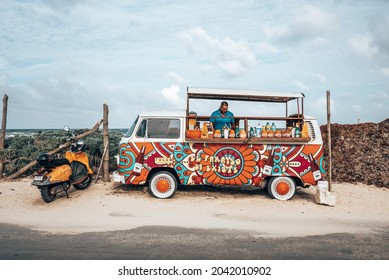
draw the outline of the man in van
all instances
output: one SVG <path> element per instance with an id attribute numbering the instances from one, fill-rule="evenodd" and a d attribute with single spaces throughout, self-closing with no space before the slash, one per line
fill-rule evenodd
<path id="1" fill-rule="evenodd" d="M 210 122 L 212 123 L 214 129 L 217 130 L 222 130 L 226 124 L 228 128 L 230 128 L 234 129 L 234 114 L 228 110 L 228 102 L 224 101 L 222 101 L 219 109 L 215 111 L 211 114 Z"/>

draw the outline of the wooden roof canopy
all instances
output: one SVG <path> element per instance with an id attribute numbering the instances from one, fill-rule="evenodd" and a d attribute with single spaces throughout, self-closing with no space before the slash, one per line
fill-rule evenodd
<path id="1" fill-rule="evenodd" d="M 226 100 L 247 101 L 260 102 L 283 103 L 287 103 L 293 100 L 297 100 L 298 113 L 303 115 L 303 100 L 305 97 L 304 93 L 291 92 L 261 91 L 257 90 L 231 89 L 202 88 L 192 87 L 187 87 L 187 114 L 189 109 L 189 99 L 207 99 Z M 300 110 L 300 105 L 301 107 L 301 113 Z"/>
<path id="2" fill-rule="evenodd" d="M 304 93 L 286 92 L 265 91 L 251 90 L 225 89 L 205 88 L 197 88 L 187 87 L 187 97 L 191 99 L 221 99 L 228 100 L 247 101 L 270 102 L 281 103 L 285 103 L 292 100 L 305 97 Z"/>

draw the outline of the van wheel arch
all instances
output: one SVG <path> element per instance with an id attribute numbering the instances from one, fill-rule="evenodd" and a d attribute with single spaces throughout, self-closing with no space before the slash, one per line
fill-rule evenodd
<path id="1" fill-rule="evenodd" d="M 158 172 L 165 171 L 170 173 L 174 176 L 177 181 L 178 184 L 180 184 L 180 181 L 178 176 L 176 172 L 173 168 L 163 167 L 159 167 L 157 168 L 153 168 L 149 173 L 147 177 L 146 184 L 148 184 L 150 183 L 150 179 L 154 176 L 154 174 Z"/>

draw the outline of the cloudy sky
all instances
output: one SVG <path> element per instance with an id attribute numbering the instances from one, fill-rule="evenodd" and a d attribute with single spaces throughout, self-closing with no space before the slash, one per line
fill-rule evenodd
<path id="1" fill-rule="evenodd" d="M 1 0 L 0 8 L 0 93 L 9 95 L 7 128 L 60 128 L 66 124 L 75 128 L 90 128 L 102 117 L 103 103 L 108 104 L 110 128 L 127 128 L 140 111 L 185 108 L 186 87 L 234 88 L 302 92 L 306 93 L 305 112 L 318 118 L 320 124 L 326 124 L 326 89 L 331 91 L 332 121 L 339 123 L 379 122 L 389 117 L 389 0 L 294 1 L 226 0 L 169 1 L 117 0 L 104 1 L 94 0 Z M 202 109 L 215 110 L 218 103 L 207 102 Z M 235 113 L 240 110 L 235 106 L 231 110 Z"/>

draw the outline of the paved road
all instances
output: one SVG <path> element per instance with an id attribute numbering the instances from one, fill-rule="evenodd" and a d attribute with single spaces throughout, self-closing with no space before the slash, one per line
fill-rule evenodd
<path id="1" fill-rule="evenodd" d="M 276 238 L 269 238 L 259 237 L 249 232 L 225 230 L 209 230 L 154 226 L 142 227 L 126 231 L 117 231 L 71 235 L 53 234 L 31 230 L 27 228 L 6 224 L 0 224 L 0 259 L 7 260 L 26 260 L 53 259 L 57 260 L 78 259 L 102 260 L 106 259 L 113 260 L 157 259 L 164 260 L 226 259 L 285 260 L 289 259 L 300 260 L 348 259 L 353 260 L 360 259 L 389 260 L 389 228 L 384 228 L 375 234 L 370 235 L 334 234 L 304 237 Z"/>

